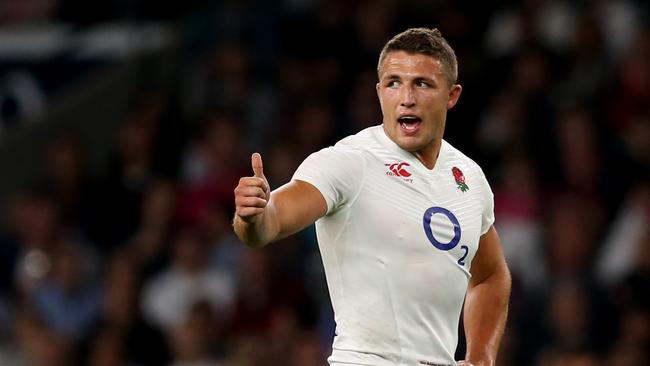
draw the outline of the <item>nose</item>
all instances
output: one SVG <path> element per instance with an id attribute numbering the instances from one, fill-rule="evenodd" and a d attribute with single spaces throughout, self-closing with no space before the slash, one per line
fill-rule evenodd
<path id="1" fill-rule="evenodd" d="M 400 105 L 404 107 L 413 107 L 415 104 L 415 98 L 414 91 L 409 87 L 403 87 L 402 90 L 401 101 Z"/>

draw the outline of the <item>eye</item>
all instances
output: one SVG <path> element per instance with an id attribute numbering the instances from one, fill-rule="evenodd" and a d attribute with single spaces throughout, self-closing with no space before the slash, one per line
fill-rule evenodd
<path id="1" fill-rule="evenodd" d="M 391 88 L 397 88 L 399 85 L 399 81 L 395 80 L 390 80 L 386 83 L 386 87 Z"/>
<path id="2" fill-rule="evenodd" d="M 416 82 L 416 86 L 420 88 L 429 88 L 430 86 L 430 84 L 428 82 L 419 80 L 421 81 L 419 81 Z"/>

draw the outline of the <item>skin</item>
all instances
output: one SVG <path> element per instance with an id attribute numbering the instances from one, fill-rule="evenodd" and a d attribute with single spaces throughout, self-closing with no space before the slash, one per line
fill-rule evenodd
<path id="1" fill-rule="evenodd" d="M 252 247 L 259 247 L 283 238 L 301 230 L 312 224 L 326 213 L 327 207 L 326 201 L 318 189 L 306 182 L 294 180 L 278 188 L 271 193 L 268 182 L 264 175 L 262 159 L 258 153 L 254 153 L 251 157 L 251 163 L 254 174 L 252 177 L 242 177 L 234 191 L 236 208 L 234 223 L 235 232 L 242 241 Z"/>
<path id="2" fill-rule="evenodd" d="M 410 54 L 401 51 L 388 53 L 380 65 L 379 80 L 376 86 L 383 116 L 383 127 L 388 137 L 403 149 L 412 153 L 428 168 L 432 169 L 438 156 L 445 127 L 447 111 L 455 106 L 463 89 L 459 84 L 451 84 L 443 71 L 440 61 L 429 56 L 420 54 Z M 401 128 L 398 118 L 405 115 L 411 115 L 419 117 L 422 121 L 417 131 L 409 132 Z"/>
<path id="3" fill-rule="evenodd" d="M 464 325 L 467 341 L 467 348 L 465 361 L 460 362 L 458 366 L 495 366 L 497 354 L 506 323 L 511 285 L 511 277 L 501 248 L 501 244 L 496 230 L 493 225 L 479 240 L 479 248 L 472 262 L 471 272 L 472 276 L 469 285 L 464 308 Z"/>
<path id="4" fill-rule="evenodd" d="M 412 153 L 430 170 L 434 167 L 439 153 L 445 126 L 447 110 L 455 106 L 462 91 L 461 85 L 451 84 L 443 72 L 439 61 L 430 56 L 399 51 L 388 53 L 380 65 L 379 80 L 376 87 L 383 115 L 383 127 L 388 137 L 403 149 Z M 262 157 L 255 152 L 250 159 L 254 176 L 241 178 L 234 192 L 236 207 L 234 229 L 239 238 L 249 246 L 259 247 L 297 232 L 312 224 L 326 213 L 327 205 L 320 191 L 310 184 L 302 181 L 292 181 L 271 192 L 263 171 Z M 467 340 L 467 351 L 465 359 L 458 364 L 465 366 L 491 366 L 495 364 L 498 348 L 505 326 L 511 282 L 498 235 L 492 226 L 480 239 L 479 248 L 473 260 L 471 268 L 472 277 L 469 284 L 464 310 L 465 314 L 464 321 Z M 397 120 L 404 115 L 416 116 L 422 120 L 413 130 L 405 129 Z"/>

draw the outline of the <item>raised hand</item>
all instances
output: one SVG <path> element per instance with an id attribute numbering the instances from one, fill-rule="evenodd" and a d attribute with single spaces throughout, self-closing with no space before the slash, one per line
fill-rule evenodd
<path id="1" fill-rule="evenodd" d="M 234 190 L 236 210 L 236 215 L 240 217 L 245 223 L 254 223 L 264 212 L 270 197 L 270 188 L 268 182 L 263 173 L 263 164 L 261 156 L 258 152 L 251 155 L 251 163 L 254 175 L 251 177 L 244 177 L 240 178 L 238 186 Z"/>

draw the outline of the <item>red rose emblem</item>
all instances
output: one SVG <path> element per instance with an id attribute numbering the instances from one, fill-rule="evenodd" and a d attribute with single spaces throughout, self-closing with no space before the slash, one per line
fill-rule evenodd
<path id="1" fill-rule="evenodd" d="M 467 184 L 465 182 L 465 178 L 462 172 L 459 168 L 455 167 L 452 168 L 452 173 L 457 184 L 459 189 L 463 192 L 467 191 L 469 188 Z"/>
<path id="2" fill-rule="evenodd" d="M 465 178 L 462 172 L 459 168 L 455 167 L 453 167 L 452 170 L 452 172 L 456 181 L 459 182 L 463 183 L 465 182 Z"/>

